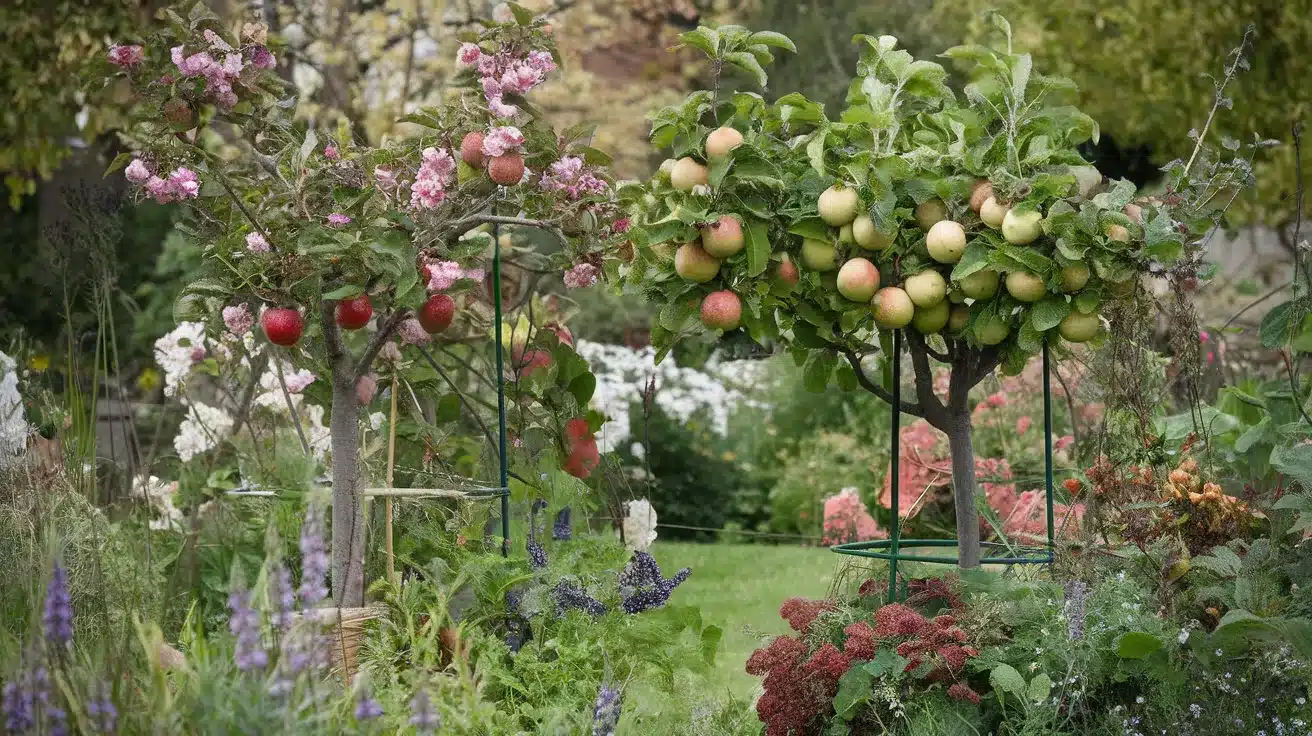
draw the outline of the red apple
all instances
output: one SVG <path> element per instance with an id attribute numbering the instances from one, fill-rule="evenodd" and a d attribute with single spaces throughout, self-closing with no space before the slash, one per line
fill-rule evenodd
<path id="1" fill-rule="evenodd" d="M 574 418 L 567 421 L 563 432 L 570 445 L 594 436 L 586 419 L 582 418 Z"/>
<path id="2" fill-rule="evenodd" d="M 261 326 L 270 342 L 285 347 L 295 346 L 304 332 L 304 321 L 297 310 L 288 308 L 270 308 L 265 311 L 261 318 Z"/>
<path id="3" fill-rule="evenodd" d="M 482 168 L 486 162 L 486 156 L 483 152 L 484 134 L 478 131 L 473 131 L 465 135 L 461 142 L 460 153 L 461 160 L 470 166 L 476 168 Z"/>
<path id="4" fill-rule="evenodd" d="M 444 331 L 451 323 L 454 315 L 455 301 L 447 294 L 436 294 L 429 297 L 418 313 L 417 318 L 424 330 L 430 334 L 434 334 Z"/>
<path id="5" fill-rule="evenodd" d="M 362 294 L 360 296 L 350 299 L 339 301 L 335 310 L 336 323 L 345 330 L 354 330 L 362 328 L 367 325 L 371 318 L 373 313 L 372 303 L 368 295 Z"/>
<path id="6" fill-rule="evenodd" d="M 496 183 L 503 186 L 513 186 L 518 184 L 522 178 L 525 170 L 523 157 L 518 154 L 507 154 L 491 159 L 488 165 L 488 173 L 491 179 Z"/>

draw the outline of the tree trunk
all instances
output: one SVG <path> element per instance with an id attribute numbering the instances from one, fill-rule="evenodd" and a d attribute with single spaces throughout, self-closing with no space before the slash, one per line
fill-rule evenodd
<path id="1" fill-rule="evenodd" d="M 959 567 L 970 568 L 979 567 L 981 554 L 979 520 L 975 505 L 976 479 L 974 454 L 972 440 L 973 429 L 970 414 L 955 412 L 948 417 L 949 421 L 943 429 L 948 436 L 952 467 L 952 478 L 958 542 Z"/>
<path id="2" fill-rule="evenodd" d="M 358 607 L 363 604 L 364 562 L 364 526 L 362 522 L 359 491 L 358 424 L 358 402 L 355 389 L 355 373 L 348 356 L 337 360 L 333 366 L 333 395 L 330 427 L 332 455 L 332 590 L 336 604 L 341 607 Z"/>

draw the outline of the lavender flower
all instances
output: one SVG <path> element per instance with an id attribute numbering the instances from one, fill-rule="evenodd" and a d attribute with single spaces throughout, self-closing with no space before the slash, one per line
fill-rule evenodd
<path id="1" fill-rule="evenodd" d="M 525 641 L 523 634 L 524 625 L 521 617 L 516 617 L 508 620 L 507 624 L 508 630 L 504 640 L 505 643 L 510 650 L 512 654 L 517 653 L 522 647 Z"/>
<path id="2" fill-rule="evenodd" d="M 362 722 L 378 718 L 383 715 L 383 710 L 380 704 L 373 697 L 372 691 L 367 682 L 361 681 L 357 690 L 356 701 L 354 712 L 355 719 Z"/>
<path id="3" fill-rule="evenodd" d="M 1070 580 L 1065 583 L 1064 590 L 1065 603 L 1064 607 L 1067 620 L 1069 640 L 1078 640 L 1083 636 L 1086 613 L 1086 603 L 1089 592 L 1089 587 L 1085 582 L 1078 580 Z"/>
<path id="4" fill-rule="evenodd" d="M 329 569 L 329 561 L 324 539 L 324 525 L 323 510 L 318 504 L 312 504 L 308 507 L 301 530 L 300 543 L 303 571 L 301 585 L 298 592 L 304 608 L 311 608 L 328 597 L 328 590 L 324 582 Z"/>
<path id="5" fill-rule="evenodd" d="M 673 578 L 665 579 L 655 559 L 647 552 L 637 551 L 619 577 L 624 611 L 633 614 L 663 606 L 668 600 L 674 589 L 690 576 L 690 568 L 682 568 Z"/>
<path id="6" fill-rule="evenodd" d="M 0 708 L 3 712 L 6 733 L 23 733 L 35 728 L 35 703 L 34 692 L 18 679 L 5 684 L 0 702 Z"/>
<path id="7" fill-rule="evenodd" d="M 614 736 L 621 713 L 621 692 L 616 688 L 604 682 L 600 687 L 594 709 L 592 736 Z"/>
<path id="8" fill-rule="evenodd" d="M 63 646 L 71 643 L 73 636 L 73 613 L 68 585 L 67 570 L 57 562 L 54 565 L 51 579 L 47 589 L 43 614 L 43 628 L 46 641 L 55 646 Z"/>
<path id="9" fill-rule="evenodd" d="M 567 506 L 557 512 L 552 529 L 552 536 L 555 541 L 570 541 L 572 532 L 571 513 L 571 507 Z"/>
<path id="10" fill-rule="evenodd" d="M 536 539 L 530 538 L 526 546 L 530 565 L 533 570 L 541 570 L 547 568 L 548 560 L 545 551 Z"/>
<path id="11" fill-rule="evenodd" d="M 279 564 L 269 577 L 269 584 L 268 597 L 277 606 L 271 617 L 271 623 L 281 632 L 286 632 L 293 622 L 293 611 L 295 604 L 295 594 L 292 584 L 292 577 L 288 568 L 283 564 Z"/>
<path id="12" fill-rule="evenodd" d="M 88 719 L 92 728 L 96 733 L 111 734 L 116 731 L 118 712 L 113 702 L 109 688 L 104 682 L 98 686 L 97 696 L 88 701 L 86 708 Z"/>
<path id="13" fill-rule="evenodd" d="M 251 604 L 251 594 L 240 588 L 234 588 L 230 593 L 228 604 L 231 613 L 230 622 L 231 633 L 236 637 L 236 648 L 234 654 L 234 661 L 238 669 L 242 671 L 261 670 L 268 666 L 268 655 L 262 646 L 261 635 L 261 617 Z"/>
<path id="14" fill-rule="evenodd" d="M 431 734 L 441 727 L 442 721 L 440 715 L 436 710 L 426 689 L 422 687 L 417 690 L 410 703 L 411 715 L 409 722 L 416 730 L 417 734 Z"/>
<path id="15" fill-rule="evenodd" d="M 589 595 L 577 585 L 562 579 L 557 584 L 553 590 L 557 616 L 562 616 L 570 610 L 581 610 L 593 616 L 603 615 L 608 612 L 608 607 Z"/>
<path id="16" fill-rule="evenodd" d="M 67 713 L 62 709 L 48 704 L 45 710 L 46 720 L 46 725 L 48 730 L 49 736 L 68 736 L 69 732 L 67 726 Z"/>

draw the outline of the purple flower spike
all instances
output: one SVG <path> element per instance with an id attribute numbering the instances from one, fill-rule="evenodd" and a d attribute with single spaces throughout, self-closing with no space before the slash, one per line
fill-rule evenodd
<path id="1" fill-rule="evenodd" d="M 607 683 L 603 683 L 599 690 L 594 710 L 593 727 L 592 736 L 614 736 L 621 714 L 622 697 L 620 690 Z"/>
<path id="2" fill-rule="evenodd" d="M 231 612 L 230 623 L 230 631 L 236 638 L 236 648 L 234 654 L 234 662 L 237 668 L 242 671 L 263 670 L 268 664 L 268 655 L 263 647 L 261 637 L 261 616 L 252 606 L 250 593 L 238 587 L 230 593 L 228 604 Z"/>
<path id="3" fill-rule="evenodd" d="M 329 570 L 329 561 L 324 538 L 324 523 L 323 510 L 318 504 L 312 504 L 308 507 L 301 531 L 300 548 L 302 556 L 303 575 L 299 592 L 303 607 L 310 609 L 328 597 L 328 590 L 324 581 Z"/>
<path id="4" fill-rule="evenodd" d="M 56 561 L 54 565 L 51 579 L 47 589 L 43 613 L 43 632 L 47 641 L 54 646 L 64 646 L 72 642 L 73 636 L 73 613 L 66 569 Z"/>

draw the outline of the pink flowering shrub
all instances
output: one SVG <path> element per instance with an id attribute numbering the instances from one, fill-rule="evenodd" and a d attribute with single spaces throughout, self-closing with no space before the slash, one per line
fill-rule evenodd
<path id="1" fill-rule="evenodd" d="M 862 502 L 855 488 L 845 488 L 839 493 L 825 500 L 823 508 L 824 544 L 831 545 L 882 538 L 886 536 L 877 526 L 876 522 Z"/>

